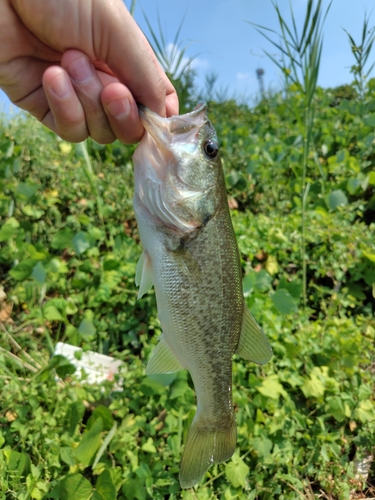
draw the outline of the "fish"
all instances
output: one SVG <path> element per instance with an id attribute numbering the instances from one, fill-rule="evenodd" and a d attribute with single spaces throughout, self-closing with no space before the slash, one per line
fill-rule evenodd
<path id="1" fill-rule="evenodd" d="M 146 366 L 146 375 L 173 373 L 185 369 L 190 372 L 197 398 L 197 410 L 189 431 L 181 461 L 179 480 L 182 488 L 189 488 L 197 484 L 212 465 L 228 460 L 235 451 L 237 437 L 235 411 L 232 395 L 232 356 L 237 354 L 246 360 L 264 365 L 271 358 L 272 350 L 264 333 L 253 317 L 245 304 L 242 287 L 242 273 L 239 252 L 230 215 L 217 135 L 208 117 L 205 104 L 200 104 L 191 113 L 163 118 L 143 106 L 139 106 L 139 113 L 145 132 L 133 156 L 135 185 L 133 204 L 143 251 L 137 265 L 135 280 L 141 298 L 153 285 L 162 332 Z"/>

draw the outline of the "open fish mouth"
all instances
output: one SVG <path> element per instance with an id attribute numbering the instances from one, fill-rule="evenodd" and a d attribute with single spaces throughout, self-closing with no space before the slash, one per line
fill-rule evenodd
<path id="1" fill-rule="evenodd" d="M 167 118 L 163 118 L 142 105 L 138 105 L 141 122 L 144 127 L 156 143 L 158 148 L 165 153 L 169 151 L 171 146 L 174 142 L 197 142 L 197 135 L 190 133 L 195 129 L 199 130 L 205 123 L 208 123 L 206 103 L 200 103 L 194 110 L 183 115 L 178 115 Z"/>

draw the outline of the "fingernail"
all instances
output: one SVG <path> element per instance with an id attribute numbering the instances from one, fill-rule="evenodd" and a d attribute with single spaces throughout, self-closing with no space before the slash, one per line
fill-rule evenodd
<path id="1" fill-rule="evenodd" d="M 92 67 L 90 62 L 85 58 L 83 57 L 76 60 L 70 64 L 67 68 L 68 74 L 78 83 L 84 83 L 92 77 L 93 73 Z"/>
<path id="2" fill-rule="evenodd" d="M 130 110 L 130 106 L 129 99 L 125 98 L 121 98 L 123 99 L 115 99 L 108 103 L 105 107 L 108 112 L 111 116 L 117 120 L 123 119 L 124 118 L 128 116 Z"/>
<path id="3" fill-rule="evenodd" d="M 57 96 L 58 98 L 62 99 L 66 98 L 70 95 L 71 91 L 71 86 L 70 82 L 68 78 L 65 74 L 62 73 L 54 78 L 50 86 L 53 91 Z"/>

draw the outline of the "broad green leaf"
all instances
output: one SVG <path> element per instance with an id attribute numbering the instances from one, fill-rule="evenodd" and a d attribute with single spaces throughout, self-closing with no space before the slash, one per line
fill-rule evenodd
<path id="1" fill-rule="evenodd" d="M 290 294 L 295 301 L 298 302 L 301 296 L 302 290 L 302 283 L 300 280 L 296 279 L 292 281 L 288 281 L 283 277 L 282 277 L 279 282 L 277 289 L 286 289 Z"/>
<path id="2" fill-rule="evenodd" d="M 44 381 L 48 380 L 51 376 L 51 372 L 54 371 L 62 378 L 64 378 L 68 375 L 74 374 L 76 367 L 70 363 L 68 359 L 61 355 L 54 355 L 50 361 L 47 367 L 42 370 L 38 375 L 38 379 Z"/>
<path id="3" fill-rule="evenodd" d="M 279 266 L 276 257 L 272 255 L 269 255 L 265 263 L 265 268 L 270 275 L 273 276 L 273 275 L 278 273 L 279 269 Z"/>
<path id="4" fill-rule="evenodd" d="M 92 494 L 93 489 L 91 484 L 85 477 L 80 474 L 67 475 L 60 483 L 59 490 L 60 498 L 66 500 L 88 500 Z"/>
<path id="5" fill-rule="evenodd" d="M 42 500 L 43 496 L 44 498 L 44 493 L 36 487 L 35 487 L 31 490 L 30 495 L 31 499 L 36 500 Z"/>
<path id="6" fill-rule="evenodd" d="M 254 271 L 250 271 L 245 277 L 243 281 L 243 292 L 245 296 L 248 296 L 253 290 L 255 286 L 256 280 L 256 274 Z"/>
<path id="7" fill-rule="evenodd" d="M 47 303 L 43 308 L 43 315 L 47 320 L 52 321 L 63 321 L 64 319 L 63 317 L 55 305 L 51 304 L 47 302 Z"/>
<path id="8" fill-rule="evenodd" d="M 363 255 L 372 262 L 375 263 L 375 253 L 371 253 L 364 251 L 363 250 Z"/>
<path id="9" fill-rule="evenodd" d="M 102 419 L 103 427 L 103 431 L 108 431 L 112 428 L 114 421 L 112 414 L 112 413 L 109 409 L 109 408 L 103 405 L 98 405 L 94 410 L 92 414 L 87 422 L 87 427 L 90 428 L 97 419 L 100 418 Z"/>
<path id="10" fill-rule="evenodd" d="M 86 251 L 91 245 L 89 240 L 87 234 L 82 231 L 79 231 L 74 237 L 72 241 L 73 247 L 75 251 L 78 255 L 80 255 Z"/>
<path id="11" fill-rule="evenodd" d="M 28 199 L 34 196 L 34 195 L 37 191 L 39 186 L 35 184 L 20 182 L 17 186 L 16 190 L 16 194 L 22 198 L 24 199 Z"/>
<path id="12" fill-rule="evenodd" d="M 225 474 L 228 481 L 232 484 L 235 489 L 240 487 L 244 488 L 246 484 L 246 479 L 249 472 L 249 468 L 243 460 L 242 458 L 235 454 L 230 462 L 225 465 Z"/>
<path id="13" fill-rule="evenodd" d="M 83 319 L 80 324 L 78 328 L 78 331 L 81 336 L 84 340 L 89 341 L 95 336 L 96 330 L 95 326 L 94 326 L 93 322 L 87 319 Z"/>
<path id="14" fill-rule="evenodd" d="M 22 207 L 22 211 L 23 213 L 31 218 L 36 219 L 40 219 L 45 212 L 44 211 L 37 208 L 36 207 L 35 205 L 25 205 Z"/>
<path id="15" fill-rule="evenodd" d="M 142 500 L 146 500 L 147 494 L 146 490 L 144 486 L 144 482 L 138 478 L 130 478 L 123 484 L 122 488 L 122 492 L 127 500 L 135 500 L 133 499 Z"/>
<path id="16" fill-rule="evenodd" d="M 11 238 L 17 233 L 17 229 L 19 228 L 19 222 L 13 217 L 9 217 L 11 218 L 7 219 L 0 229 L 0 242 L 9 240 Z"/>
<path id="17" fill-rule="evenodd" d="M 79 444 L 75 451 L 78 461 L 85 467 L 87 467 L 93 459 L 96 453 L 100 446 L 102 437 L 103 426 L 102 419 L 98 418 L 93 425 L 89 430 L 85 431 Z"/>
<path id="18" fill-rule="evenodd" d="M 25 251 L 26 249 L 31 259 L 34 259 L 38 261 L 45 261 L 48 257 L 48 252 L 46 249 L 40 250 L 42 249 L 38 249 L 33 245 L 29 243 L 25 243 L 24 245 Z"/>
<path id="19" fill-rule="evenodd" d="M 118 260 L 112 259 L 107 259 L 103 264 L 103 270 L 106 271 L 117 270 L 121 265 L 121 264 Z"/>
<path id="20" fill-rule="evenodd" d="M 265 437 L 256 437 L 251 440 L 250 444 L 251 448 L 255 450 L 257 453 L 258 457 L 264 458 L 268 458 L 271 452 L 273 445 L 272 441 Z"/>
<path id="21" fill-rule="evenodd" d="M 72 315 L 76 313 L 77 313 L 78 309 L 77 307 L 71 299 L 70 300 L 68 299 L 66 304 L 65 313 L 68 315 Z"/>
<path id="22" fill-rule="evenodd" d="M 263 269 L 257 273 L 256 272 L 256 276 L 255 289 L 261 292 L 264 292 L 268 290 L 271 284 L 272 280 L 272 278 L 268 272 L 264 269 Z"/>
<path id="23" fill-rule="evenodd" d="M 346 417 L 344 404 L 342 400 L 339 396 L 334 396 L 328 399 L 328 406 L 327 410 L 338 422 L 342 422 L 345 418 Z"/>
<path id="24" fill-rule="evenodd" d="M 92 500 L 114 500 L 117 495 L 116 489 L 114 484 L 110 473 L 108 469 L 105 469 L 99 476 L 96 482 L 94 496 L 93 494 Z"/>
<path id="25" fill-rule="evenodd" d="M 181 397 L 181 395 L 186 394 L 186 393 L 189 389 L 186 379 L 181 379 L 181 376 L 185 376 L 184 372 L 178 372 L 180 373 L 175 373 L 177 380 L 175 380 L 171 386 L 170 394 L 169 396 L 171 400 Z M 159 391 L 160 389 L 160 385 L 159 379 L 154 379 L 158 381 Z M 157 390 L 157 386 L 153 386 L 155 387 L 155 391 Z"/>
<path id="26" fill-rule="evenodd" d="M 74 235 L 73 231 L 68 228 L 66 228 L 56 233 L 52 239 L 51 246 L 52 248 L 61 250 L 67 248 L 71 247 Z"/>
<path id="27" fill-rule="evenodd" d="M 360 401 L 368 399 L 371 397 L 372 391 L 373 390 L 371 386 L 366 384 L 362 384 L 359 388 L 357 394 L 359 402 Z"/>
<path id="28" fill-rule="evenodd" d="M 159 394 L 163 394 L 165 392 L 165 388 L 161 385 L 152 379 L 148 377 L 142 381 L 142 382 L 139 388 L 140 392 L 147 396 L 151 396 Z M 185 388 L 186 390 L 186 386 L 185 384 Z"/>
<path id="29" fill-rule="evenodd" d="M 142 445 L 141 449 L 149 453 L 156 453 L 157 450 L 156 449 L 153 443 L 153 441 L 151 437 L 149 438 L 148 438 L 147 442 Z"/>
<path id="30" fill-rule="evenodd" d="M 302 392 L 303 392 L 305 397 L 308 398 L 310 397 L 319 398 L 323 396 L 325 391 L 325 378 L 324 373 L 320 367 L 314 367 L 311 372 L 309 377 L 301 387 Z"/>
<path id="31" fill-rule="evenodd" d="M 278 375 L 274 374 L 265 378 L 262 382 L 261 386 L 257 387 L 257 389 L 263 396 L 268 397 L 274 399 L 279 399 L 280 395 L 287 398 L 287 394 L 279 380 Z"/>
<path id="32" fill-rule="evenodd" d="M 39 261 L 35 266 L 32 272 L 31 277 L 35 279 L 40 286 L 41 286 L 45 283 L 47 274 L 45 269 L 42 263 Z"/>
<path id="33" fill-rule="evenodd" d="M 349 193 L 349 194 L 354 195 L 359 191 L 362 185 L 363 181 L 357 178 L 349 178 L 347 182 L 346 188 Z"/>
<path id="34" fill-rule="evenodd" d="M 55 367 L 56 372 L 59 377 L 63 379 L 68 376 L 74 374 L 76 370 L 76 366 L 71 363 L 70 363 L 68 359 L 62 356 L 62 358 L 58 364 Z"/>
<path id="35" fill-rule="evenodd" d="M 335 210 L 340 206 L 345 206 L 348 204 L 348 200 L 344 192 L 340 189 L 331 192 L 324 197 L 327 207 L 331 210 Z"/>
<path id="36" fill-rule="evenodd" d="M 37 263 L 37 261 L 33 259 L 27 259 L 23 261 L 22 261 L 14 267 L 9 271 L 9 275 L 13 277 L 15 279 L 19 281 L 23 281 L 31 275 L 34 268 Z"/>
<path id="37" fill-rule="evenodd" d="M 75 431 L 76 427 L 81 421 L 84 415 L 85 411 L 85 407 L 82 401 L 78 401 L 74 402 L 70 405 L 67 413 L 68 431 L 70 435 L 73 435 Z"/>
<path id="38" fill-rule="evenodd" d="M 49 263 L 50 267 L 50 268 L 53 273 L 60 273 L 65 274 L 63 273 L 68 273 L 69 271 L 67 264 L 60 259 L 56 257 L 54 259 L 53 257 Z"/>
<path id="39" fill-rule="evenodd" d="M 68 465 L 72 466 L 76 464 L 76 458 L 75 453 L 72 447 L 64 446 L 60 448 L 60 457 L 63 462 Z"/>
<path id="40" fill-rule="evenodd" d="M 371 127 L 375 127 L 375 113 L 371 113 L 373 114 L 370 114 L 364 118 L 364 123 L 369 126 Z"/>
<path id="41" fill-rule="evenodd" d="M 20 476 L 26 476 L 30 470 L 31 463 L 30 458 L 28 454 L 23 452 L 19 452 L 15 450 L 6 450 L 5 454 L 7 458 L 8 470 L 15 472 Z"/>
<path id="42" fill-rule="evenodd" d="M 296 312 L 298 308 L 293 298 L 290 294 L 288 290 L 282 288 L 275 291 L 275 293 L 270 297 L 273 303 L 277 310 L 282 314 L 288 314 Z"/>
<path id="43" fill-rule="evenodd" d="M 374 404 L 371 400 L 367 399 L 360 402 L 354 413 L 354 418 L 359 420 L 359 421 L 363 423 L 375 420 L 375 411 Z"/>

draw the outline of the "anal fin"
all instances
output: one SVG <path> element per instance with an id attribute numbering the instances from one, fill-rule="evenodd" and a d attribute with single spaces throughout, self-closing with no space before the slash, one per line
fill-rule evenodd
<path id="1" fill-rule="evenodd" d="M 146 369 L 146 374 L 151 375 L 169 373 L 174 373 L 184 369 L 184 368 L 169 347 L 166 342 L 162 333 L 159 342 L 154 349 L 152 353 Z"/>
<path id="2" fill-rule="evenodd" d="M 151 259 L 145 249 L 143 251 L 139 259 L 136 267 L 135 282 L 136 286 L 139 286 L 138 298 L 141 298 L 153 285 L 152 268 Z"/>
<path id="3" fill-rule="evenodd" d="M 237 354 L 247 360 L 260 364 L 264 364 L 268 362 L 272 356 L 272 349 L 263 331 L 257 323 L 246 306 L 244 306 L 243 320 L 240 338 L 237 348 L 236 353 Z"/>

